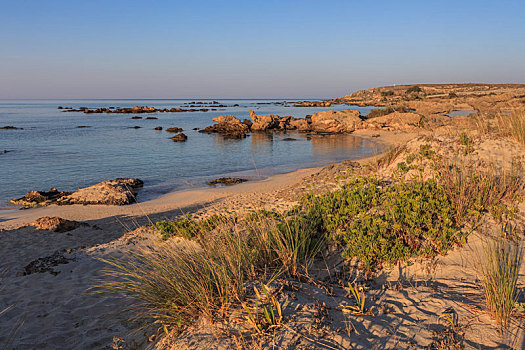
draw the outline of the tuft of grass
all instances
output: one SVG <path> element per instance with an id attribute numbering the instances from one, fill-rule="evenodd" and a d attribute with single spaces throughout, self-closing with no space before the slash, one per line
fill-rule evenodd
<path id="1" fill-rule="evenodd" d="M 474 166 L 468 164 L 463 159 L 447 164 L 440 165 L 437 178 L 447 194 L 450 200 L 455 213 L 454 215 L 455 219 L 458 224 L 464 224 L 472 219 L 476 219 L 480 217 L 482 213 L 489 211 L 497 218 L 497 213 L 510 212 L 504 203 L 515 201 L 523 190 L 524 183 L 522 178 L 517 170 L 495 172 L 494 167 L 490 167 L 485 171 L 476 170 Z"/>
<path id="2" fill-rule="evenodd" d="M 502 238 L 495 238 L 484 242 L 481 254 L 478 259 L 477 265 L 478 275 L 482 282 L 485 294 L 487 308 L 500 326 L 504 328 L 507 326 L 518 298 L 517 282 L 522 259 L 523 250 L 521 246 L 513 241 Z"/>
<path id="3" fill-rule="evenodd" d="M 517 109 L 513 109 L 510 114 L 499 114 L 498 121 L 499 126 L 502 131 L 506 134 L 511 136 L 519 143 L 525 148 L 525 111 Z"/>
<path id="4" fill-rule="evenodd" d="M 400 145 L 402 146 L 398 146 L 392 147 L 385 152 L 383 156 L 377 159 L 375 163 L 371 166 L 375 166 L 376 170 L 382 168 L 386 167 L 392 164 L 398 156 L 405 152 L 407 148 L 406 145 Z"/>
<path id="5" fill-rule="evenodd" d="M 351 307 L 345 307 L 343 308 L 343 312 L 349 312 L 354 314 L 363 315 L 365 312 L 365 302 L 366 298 L 364 289 L 357 286 L 357 282 L 352 285 L 352 283 L 348 282 L 348 286 L 350 290 L 351 294 L 353 298 L 356 303 L 356 305 Z"/>

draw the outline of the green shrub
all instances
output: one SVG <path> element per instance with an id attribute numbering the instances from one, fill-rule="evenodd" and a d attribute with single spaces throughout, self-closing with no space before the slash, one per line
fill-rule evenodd
<path id="1" fill-rule="evenodd" d="M 429 257 L 445 253 L 455 244 L 464 240 L 455 222 L 453 209 L 444 190 L 431 180 L 423 182 L 403 183 L 391 185 L 372 178 L 366 178 L 355 180 L 337 191 L 321 196 L 314 197 L 310 196 L 308 200 L 320 209 L 323 221 L 323 227 L 331 238 L 342 246 L 344 258 L 357 257 L 363 264 L 365 270 L 370 271 L 380 267 L 383 262 L 394 263 L 414 257 Z"/>
<path id="2" fill-rule="evenodd" d="M 219 222 L 224 219 L 215 214 L 205 220 L 194 220 L 189 215 L 180 220 L 170 221 L 161 221 L 156 223 L 155 227 L 161 235 L 162 239 L 166 240 L 171 237 L 176 236 L 187 239 L 191 239 L 196 237 L 201 236 L 217 227 Z"/>
<path id="3" fill-rule="evenodd" d="M 409 108 L 405 107 L 388 107 L 384 108 L 377 108 L 373 109 L 366 115 L 366 119 L 369 119 L 386 115 L 390 114 L 394 112 L 401 112 L 403 113 L 411 111 Z"/>
<path id="4" fill-rule="evenodd" d="M 382 91 L 381 94 L 383 96 L 393 96 L 394 94 L 394 92 L 390 90 L 385 90 L 387 91 Z"/>

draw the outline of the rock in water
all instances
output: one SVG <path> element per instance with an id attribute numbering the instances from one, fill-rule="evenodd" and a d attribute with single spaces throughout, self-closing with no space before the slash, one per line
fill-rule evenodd
<path id="1" fill-rule="evenodd" d="M 265 131 L 271 129 L 279 129 L 280 123 L 280 117 L 276 115 L 257 115 L 253 110 L 248 111 L 252 120 L 251 131 Z"/>
<path id="2" fill-rule="evenodd" d="M 175 142 L 185 142 L 187 140 L 187 136 L 183 133 L 180 133 L 170 138 Z"/>
<path id="3" fill-rule="evenodd" d="M 51 188 L 48 192 L 42 191 L 30 191 L 24 196 L 20 198 L 12 199 L 10 202 L 17 205 L 22 205 L 30 207 L 40 206 L 47 205 L 54 203 L 60 198 L 67 195 L 71 194 L 71 192 L 60 192 L 55 188 Z"/>
<path id="4" fill-rule="evenodd" d="M 175 133 L 179 133 L 183 131 L 183 129 L 178 127 L 170 127 L 172 128 L 167 128 L 166 131 L 168 132 Z"/>
<path id="5" fill-rule="evenodd" d="M 57 200 L 57 204 L 62 205 L 77 204 L 112 205 L 126 205 L 136 202 L 136 191 L 143 186 L 143 181 L 138 179 L 128 178 L 118 178 L 114 180 L 107 180 L 86 188 L 82 188 L 71 194 L 60 198 Z"/>
<path id="6" fill-rule="evenodd" d="M 33 226 L 39 230 L 49 230 L 57 232 L 65 232 L 70 231 L 80 226 L 81 223 L 74 221 L 67 220 L 59 217 L 42 217 L 31 223 L 27 226 Z"/>
<path id="7" fill-rule="evenodd" d="M 224 138 L 242 138 L 246 137 L 246 134 L 250 132 L 250 128 L 247 124 L 242 122 L 237 118 L 231 115 L 222 115 L 211 119 L 217 123 L 204 129 L 198 131 L 201 133 L 217 133 L 221 134 Z"/>

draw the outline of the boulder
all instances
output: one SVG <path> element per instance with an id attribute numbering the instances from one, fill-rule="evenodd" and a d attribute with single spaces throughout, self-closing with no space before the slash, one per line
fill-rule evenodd
<path id="1" fill-rule="evenodd" d="M 339 111 L 329 110 L 331 111 L 326 111 L 314 113 L 311 117 L 311 129 L 316 132 L 321 133 L 343 133 L 352 132 L 361 127 L 363 122 L 360 116 L 360 112 L 355 110 L 347 110 Z"/>
<path id="2" fill-rule="evenodd" d="M 31 223 L 27 226 L 33 226 L 39 230 L 48 230 L 58 232 L 65 232 L 70 231 L 75 229 L 81 225 L 81 223 L 74 221 L 67 220 L 59 217 L 42 217 Z"/>
<path id="3" fill-rule="evenodd" d="M 160 126 L 156 127 L 155 126 L 154 130 L 160 130 L 164 129 Z"/>
<path id="4" fill-rule="evenodd" d="M 175 142 L 185 142 L 187 140 L 187 136 L 183 133 L 180 133 L 170 138 Z"/>
<path id="5" fill-rule="evenodd" d="M 288 125 L 288 128 L 293 130 L 304 131 L 309 131 L 311 130 L 311 126 L 310 125 L 307 121 L 306 119 L 293 119 L 292 121 L 291 119 Z"/>
<path id="6" fill-rule="evenodd" d="M 257 115 L 253 110 L 249 110 L 252 121 L 251 131 L 265 131 L 271 129 L 279 129 L 280 117 L 276 115 Z"/>
<path id="7" fill-rule="evenodd" d="M 420 126 L 421 120 L 422 117 L 419 114 L 413 113 L 394 112 L 383 116 L 377 117 L 366 120 L 366 127 L 373 129 L 385 128 L 389 130 L 400 130 L 412 128 Z"/>
<path id="8" fill-rule="evenodd" d="M 114 180 L 107 180 L 86 188 L 82 188 L 71 194 L 60 198 L 57 200 L 57 204 L 62 205 L 78 204 L 113 205 L 124 205 L 136 202 L 136 191 L 144 185 L 142 180 L 130 178 L 118 178 Z"/>

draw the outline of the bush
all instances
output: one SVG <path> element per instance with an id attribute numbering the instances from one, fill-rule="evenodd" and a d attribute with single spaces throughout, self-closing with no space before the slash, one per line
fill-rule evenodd
<path id="1" fill-rule="evenodd" d="M 394 184 L 390 185 L 372 178 L 354 180 L 341 189 L 322 196 L 307 198 L 320 209 L 324 228 L 333 240 L 342 245 L 344 258 L 357 257 L 362 263 L 365 270 L 369 271 L 379 268 L 384 262 L 394 263 L 418 256 L 429 257 L 445 253 L 456 243 L 462 242 L 463 238 L 455 222 L 453 209 L 444 190 L 433 181 Z"/>
<path id="2" fill-rule="evenodd" d="M 401 112 L 403 113 L 411 111 L 409 108 L 405 107 L 389 107 L 385 108 L 379 108 L 373 109 L 366 115 L 366 119 L 369 119 L 386 115 L 390 114 L 394 112 Z"/>
<path id="3" fill-rule="evenodd" d="M 383 91 L 382 90 L 381 95 L 385 97 L 388 96 L 393 96 L 394 94 L 394 92 L 390 90 L 385 90 L 387 91 Z"/>
<path id="4" fill-rule="evenodd" d="M 413 93 L 418 93 L 422 91 L 422 90 L 419 86 L 415 85 L 416 86 L 412 86 L 406 90 L 407 95 L 408 94 Z"/>

